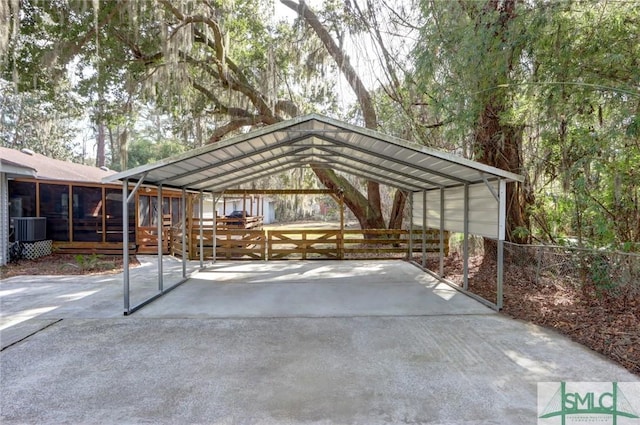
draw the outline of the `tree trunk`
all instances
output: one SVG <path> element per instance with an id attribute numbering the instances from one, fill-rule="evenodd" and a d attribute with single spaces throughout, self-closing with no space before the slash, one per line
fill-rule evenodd
<path id="1" fill-rule="evenodd" d="M 314 31 L 322 42 L 353 90 L 362 111 L 366 128 L 376 130 L 378 126 L 377 116 L 372 98 L 359 76 L 351 64 L 348 56 L 339 46 L 315 14 L 306 4 L 304 0 L 299 0 L 299 4 L 291 0 L 280 0 L 282 4 L 297 12 Z M 377 182 L 367 181 L 367 198 L 365 198 L 355 189 L 344 192 L 345 202 L 354 214 L 363 228 L 385 228 L 381 204 L 380 186 Z M 311 167 L 319 178 L 326 186 L 330 181 L 334 184 L 339 180 L 343 180 L 340 184 L 348 183 L 334 173 L 327 173 L 327 170 Z M 402 210 L 404 203 L 404 196 L 395 196 L 393 210 Z M 394 228 L 399 228 L 402 223 L 402 214 L 397 215 L 389 222 L 394 224 Z"/>
<path id="2" fill-rule="evenodd" d="M 128 146 L 127 148 L 128 140 L 128 132 L 126 126 L 118 138 L 119 139 L 120 153 L 120 165 L 122 170 L 126 170 L 128 161 Z"/>
<path id="3" fill-rule="evenodd" d="M 99 167 L 105 166 L 106 161 L 105 160 L 105 128 L 104 123 L 100 122 L 97 129 L 97 145 L 96 162 L 96 166 Z"/>
<path id="4" fill-rule="evenodd" d="M 510 26 L 516 15 L 515 6 L 517 0 L 506 0 L 502 2 L 488 0 L 480 15 L 472 16 L 476 19 L 478 31 L 483 21 L 499 42 L 488 48 L 487 54 L 488 58 L 509 53 L 509 58 L 502 69 L 495 69 L 489 85 L 493 90 L 485 92 L 480 99 L 482 106 L 474 131 L 474 151 L 476 159 L 480 162 L 518 174 L 522 172 L 522 128 L 502 121 L 504 114 L 510 107 L 508 97 L 500 87 L 504 83 L 508 83 L 514 60 L 519 57 L 517 43 L 509 38 Z M 526 181 L 522 183 L 511 183 L 507 185 L 507 220 L 506 239 L 513 242 L 525 243 L 529 241 L 530 220 L 527 206 L 533 204 L 533 194 L 525 189 L 528 185 Z M 498 12 L 495 22 L 484 19 L 490 11 Z"/>
<path id="5" fill-rule="evenodd" d="M 522 129 L 501 123 L 500 118 L 504 108 L 494 97 L 485 106 L 480 116 L 475 130 L 474 145 L 478 161 L 488 165 L 516 173 L 520 173 L 522 169 L 522 158 L 521 154 L 522 138 Z M 526 183 L 511 183 L 507 185 L 507 221 L 506 240 L 518 243 L 528 243 L 529 239 L 528 232 L 530 228 L 530 218 L 526 206 L 532 203 L 532 194 L 526 192 L 525 187 Z"/>
<path id="6" fill-rule="evenodd" d="M 358 220 L 362 229 L 385 229 L 385 223 L 382 214 L 373 209 L 369 201 L 363 195 L 341 176 L 337 175 L 334 171 L 329 169 L 316 167 L 312 165 L 311 167 L 320 180 L 327 188 L 338 192 L 342 192 L 344 196 L 344 201 L 347 206 L 354 214 Z"/>
<path id="7" fill-rule="evenodd" d="M 407 197 L 406 197 L 404 192 L 400 190 L 396 190 L 394 197 L 392 211 L 391 210 L 388 226 L 389 229 L 400 229 L 402 225 L 405 205 Z"/>

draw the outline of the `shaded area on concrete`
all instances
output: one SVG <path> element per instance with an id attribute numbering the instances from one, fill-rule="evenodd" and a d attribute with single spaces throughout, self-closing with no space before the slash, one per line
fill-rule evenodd
<path id="1" fill-rule="evenodd" d="M 290 261 L 286 262 L 219 263 L 194 275 L 191 280 L 134 314 L 146 317 L 339 317 L 365 316 L 400 316 L 454 314 L 491 314 L 493 311 L 402 261 L 350 261 L 338 262 Z"/>

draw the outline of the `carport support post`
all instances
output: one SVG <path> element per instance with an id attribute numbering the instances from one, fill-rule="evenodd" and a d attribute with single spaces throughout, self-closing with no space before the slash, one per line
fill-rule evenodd
<path id="1" fill-rule="evenodd" d="M 440 213 L 439 246 L 439 275 L 442 279 L 444 276 L 444 223 L 445 225 L 444 214 L 445 209 L 444 207 L 445 199 L 444 188 L 440 188 Z"/>
<path id="2" fill-rule="evenodd" d="M 422 224 L 422 267 L 426 269 L 426 253 L 427 249 L 426 244 L 426 234 L 427 224 L 426 207 L 427 203 L 426 198 L 426 190 L 423 190 L 422 195 L 423 195 L 422 210 L 422 219 L 423 217 Z"/>
<path id="3" fill-rule="evenodd" d="M 469 243 L 469 185 L 465 183 L 464 188 L 464 216 L 463 220 L 464 220 L 463 226 L 464 230 L 463 253 L 463 289 L 468 290 L 468 277 Z"/>
<path id="4" fill-rule="evenodd" d="M 181 198 L 182 220 L 181 226 L 182 228 L 182 277 L 186 279 L 186 254 L 187 256 L 186 250 L 187 246 L 186 223 L 186 189 L 183 188 Z"/>
<path id="5" fill-rule="evenodd" d="M 223 217 L 224 215 L 224 210 L 226 203 L 226 198 L 223 197 L 223 193 L 220 193 L 217 197 L 213 195 L 213 204 L 214 208 L 213 215 L 212 243 L 212 263 L 215 264 L 217 256 L 217 217 L 218 219 L 217 210 L 217 203 L 222 196 L 223 202 Z"/>
<path id="6" fill-rule="evenodd" d="M 413 192 L 405 192 L 405 194 L 409 200 L 409 209 L 410 213 L 409 218 L 410 218 L 409 223 L 409 235 L 408 233 L 409 240 L 407 258 L 411 262 L 413 258 L 413 229 L 414 225 L 413 214 Z"/>
<path id="7" fill-rule="evenodd" d="M 158 289 L 161 293 L 163 290 L 163 238 L 162 240 L 163 232 L 163 196 L 162 185 L 159 185 L 157 191 L 157 203 L 158 207 L 157 222 L 157 247 L 158 263 L 157 267 L 158 271 Z"/>
<path id="8" fill-rule="evenodd" d="M 204 266 L 203 262 L 204 256 L 204 251 L 203 240 L 204 236 L 203 232 L 204 216 L 203 218 L 204 212 L 204 207 L 203 203 L 204 199 L 202 190 L 200 190 L 199 219 L 200 223 L 199 236 L 199 252 L 200 268 L 202 269 Z"/>
<path id="9" fill-rule="evenodd" d="M 503 289 L 504 267 L 504 242 L 506 230 L 506 180 L 502 179 L 499 182 L 499 210 L 498 233 L 497 256 L 497 297 L 496 301 L 498 310 L 502 309 L 503 305 Z"/>
<path id="10" fill-rule="evenodd" d="M 124 310 L 126 316 L 130 311 L 130 299 L 129 276 L 129 251 L 128 247 L 129 243 L 129 231 L 128 227 L 129 223 L 128 212 L 128 179 L 124 179 L 122 189 L 122 206 L 123 228 L 123 234 L 122 238 L 123 242 L 123 270 L 124 302 Z"/>
<path id="11" fill-rule="evenodd" d="M 344 258 L 344 195 L 342 191 L 340 191 L 339 196 L 340 223 L 340 232 L 338 244 L 339 244 L 338 249 L 339 257 L 342 261 Z"/>

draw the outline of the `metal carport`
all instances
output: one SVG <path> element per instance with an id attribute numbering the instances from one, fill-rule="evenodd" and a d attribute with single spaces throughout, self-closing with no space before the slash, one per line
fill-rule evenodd
<path id="1" fill-rule="evenodd" d="M 184 212 L 186 191 L 217 194 L 240 185 L 291 169 L 312 165 L 334 169 L 394 187 L 406 192 L 411 206 L 410 226 L 417 225 L 440 229 L 440 277 L 443 273 L 443 231 L 463 232 L 464 236 L 463 260 L 464 280 L 463 289 L 467 290 L 468 270 L 468 235 L 472 233 L 494 239 L 498 241 L 497 303 L 491 305 L 498 309 L 502 306 L 503 243 L 505 236 L 506 212 L 506 183 L 511 182 L 523 182 L 522 176 L 453 155 L 408 142 L 404 140 L 323 116 L 311 114 L 275 124 L 179 155 L 112 175 L 103 179 L 104 183 L 122 180 L 123 186 L 123 210 L 124 314 L 128 315 L 171 290 L 186 280 L 186 260 L 183 254 L 183 279 L 165 290 L 162 275 L 162 250 L 159 242 L 158 281 L 158 293 L 135 306 L 130 306 L 129 293 L 128 211 L 127 204 L 142 183 L 158 186 L 158 197 L 161 203 L 163 187 L 178 188 L 183 192 L 182 203 Z M 186 218 L 183 213 L 183 239 Z M 136 186 L 129 193 L 129 182 Z"/>

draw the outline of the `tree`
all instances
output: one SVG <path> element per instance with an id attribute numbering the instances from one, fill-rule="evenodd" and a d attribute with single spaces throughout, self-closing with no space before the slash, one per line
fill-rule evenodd
<path id="1" fill-rule="evenodd" d="M 480 2 L 461 0 L 457 2 L 422 1 L 422 8 L 425 19 L 421 35 L 422 45 L 427 47 L 416 51 L 417 61 L 416 77 L 423 91 L 433 99 L 432 104 L 438 112 L 453 116 L 447 120 L 451 124 L 443 137 L 452 137 L 469 143 L 469 149 L 463 145 L 459 148 L 480 162 L 519 174 L 524 174 L 522 150 L 523 123 L 510 116 L 514 100 L 514 91 L 509 84 L 517 73 L 523 47 L 520 22 L 516 17 L 516 0 L 495 1 L 491 0 Z M 523 242 L 528 241 L 529 222 L 527 209 L 533 200 L 526 181 L 524 185 L 512 183 L 507 188 L 507 240 Z"/>
<path id="2" fill-rule="evenodd" d="M 252 0 L 216 3 L 158 0 L 154 2 L 100 2 L 98 9 L 82 4 L 23 3 L 20 35 L 46 41 L 46 52 L 36 43 L 17 46 L 17 53 L 4 70 L 19 68 L 30 77 L 20 79 L 20 89 L 33 89 L 23 83 L 36 80 L 38 86 L 47 87 L 64 73 L 65 66 L 73 61 L 79 70 L 79 89 L 94 108 L 97 128 L 114 129 L 108 122 L 123 122 L 114 114 L 110 119 L 108 111 L 129 110 L 138 102 L 162 109 L 176 120 L 185 115 L 195 118 L 210 117 L 215 126 L 204 125 L 200 130 L 209 144 L 241 130 L 274 123 L 306 111 L 332 107 L 333 98 L 328 89 L 329 81 L 317 76 L 326 70 L 327 59 L 331 59 L 347 76 L 355 90 L 368 127 L 376 129 L 375 105 L 343 52 L 333 43 L 330 35 L 303 2 L 300 6 L 318 38 L 296 39 L 299 34 L 282 24 L 268 27 L 264 18 L 271 12 L 263 2 Z M 315 170 L 321 181 L 329 187 L 343 190 L 346 202 L 364 227 L 384 227 L 378 184 L 368 183 L 368 198 L 341 176 L 326 170 Z M 307 81 L 315 81 L 313 100 L 326 103 L 308 104 Z M 129 124 L 120 134 L 125 140 L 132 130 Z M 48 64 L 44 72 L 36 62 Z M 397 213 L 391 223 L 397 226 L 399 222 Z M 405 201 L 400 195 L 398 203 Z"/>
<path id="3" fill-rule="evenodd" d="M 74 147 L 75 121 L 80 115 L 78 105 L 71 96 L 62 95 L 51 101 L 46 94 L 39 91 L 33 91 L 25 93 L 16 93 L 12 85 L 0 82 L 0 145 L 15 149 L 28 148 L 45 155 L 60 159 L 71 159 Z"/>
<path id="4" fill-rule="evenodd" d="M 639 25 L 637 5 L 632 2 L 547 2 L 489 1 L 479 2 L 460 0 L 455 2 L 422 1 L 421 48 L 415 50 L 417 63 L 415 80 L 430 103 L 428 107 L 445 122 L 440 130 L 443 137 L 460 141 L 458 150 L 485 163 L 526 175 L 525 185 L 513 187 L 509 195 L 508 237 L 515 241 L 526 241 L 533 237 L 557 243 L 562 236 L 576 236 L 580 244 L 624 246 L 637 240 L 640 223 L 638 212 L 638 174 L 629 167 L 638 158 L 638 49 L 637 36 Z"/>
<path id="5" fill-rule="evenodd" d="M 527 19 L 532 41 L 525 52 L 532 59 L 531 84 L 526 91 L 533 108 L 540 111 L 536 121 L 537 135 L 532 168 L 541 193 L 533 215 L 542 230 L 551 238 L 564 235 L 574 236 L 580 245 L 608 246 L 620 249 L 640 249 L 640 176 L 637 165 L 640 157 L 640 103 L 638 58 L 640 50 L 636 35 L 640 29 L 640 12 L 633 2 L 611 4 L 604 2 L 580 3 L 551 3 Z"/>

